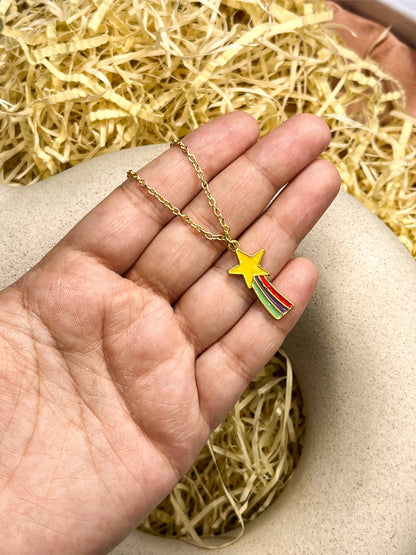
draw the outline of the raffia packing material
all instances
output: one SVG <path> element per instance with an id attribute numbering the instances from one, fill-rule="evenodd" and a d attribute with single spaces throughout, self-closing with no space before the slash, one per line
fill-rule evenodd
<path id="1" fill-rule="evenodd" d="M 27 2 L 23 5 L 15 0 L 0 0 L 2 31 L 0 38 L 0 91 L 0 181 L 13 185 L 30 184 L 100 154 L 136 145 L 168 141 L 227 111 L 244 110 L 257 117 L 263 135 L 294 113 L 309 112 L 322 116 L 332 128 L 333 140 L 325 155 L 340 171 L 344 187 L 384 220 L 412 253 L 416 254 L 415 136 L 412 132 L 414 120 L 404 112 L 404 93 L 399 84 L 376 64 L 360 58 L 344 46 L 331 29 L 331 12 L 323 1 L 284 0 L 272 2 L 233 0 L 177 3 L 173 0 L 120 1 L 106 0 L 97 3 L 85 1 Z"/>
<path id="2" fill-rule="evenodd" d="M 293 373 L 291 362 L 286 352 L 281 350 L 254 379 L 229 414 L 213 433 L 193 466 L 163 502 L 150 514 L 140 526 L 141 530 L 152 534 L 185 540 L 208 549 L 223 547 L 237 541 L 244 532 L 245 523 L 255 519 L 274 501 L 291 477 L 300 455 L 305 422 L 300 391 Z M 210 543 L 210 537 L 226 534 L 219 542 Z M 235 529 L 232 539 L 227 533 Z"/>

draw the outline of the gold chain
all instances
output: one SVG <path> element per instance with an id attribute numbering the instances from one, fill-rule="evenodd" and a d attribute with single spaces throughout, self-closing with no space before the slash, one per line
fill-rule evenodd
<path id="1" fill-rule="evenodd" d="M 195 156 L 190 152 L 189 148 L 179 139 L 174 139 L 169 146 L 179 146 L 193 166 L 203 189 L 208 199 L 208 203 L 212 208 L 224 232 L 223 234 L 215 234 L 205 229 L 194 221 L 191 217 L 181 212 L 181 210 L 169 201 L 148 184 L 146 180 L 142 178 L 132 170 L 127 171 L 127 176 L 136 180 L 139 185 L 166 207 L 176 216 L 210 241 L 215 240 L 227 242 L 228 249 L 234 253 L 239 247 L 238 241 L 231 238 L 230 229 L 223 216 L 221 211 L 218 207 L 209 187 L 208 183 L 205 178 L 204 173 Z"/>

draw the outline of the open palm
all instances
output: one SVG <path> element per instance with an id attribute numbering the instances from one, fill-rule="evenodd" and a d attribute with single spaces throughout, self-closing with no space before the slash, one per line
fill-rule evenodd
<path id="1" fill-rule="evenodd" d="M 339 184 L 337 173 L 329 163 L 315 159 L 329 142 L 329 131 L 323 122 L 314 116 L 296 116 L 258 142 L 258 124 L 245 113 L 232 113 L 206 124 L 183 140 L 199 160 L 217 203 L 244 251 L 251 253 L 266 249 L 263 262 L 275 284 L 297 305 L 281 321 L 274 321 L 246 287 L 243 278 L 226 274 L 237 258 L 221 243 L 208 241 L 182 223 L 130 178 L 84 218 L 38 265 L 0 295 L 0 385 L 2 404 L 0 419 L 1 462 L 0 471 L 0 507 L 3 523 L 1 542 L 7 553 L 102 553 L 118 543 L 168 493 L 193 462 L 211 432 L 242 393 L 247 384 L 275 352 L 306 306 L 316 284 L 316 270 L 310 261 L 297 258 L 287 262 L 301 239 L 312 227 L 336 195 Z M 185 213 L 214 233 L 221 231 L 190 163 L 178 148 L 172 148 L 138 173 Z M 279 189 L 290 180 L 290 184 L 259 219 L 261 212 Z"/>

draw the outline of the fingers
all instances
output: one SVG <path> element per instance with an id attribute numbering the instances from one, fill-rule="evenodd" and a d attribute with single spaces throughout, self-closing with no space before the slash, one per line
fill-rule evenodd
<path id="1" fill-rule="evenodd" d="M 214 429 L 241 395 L 248 384 L 279 348 L 285 337 L 298 320 L 312 295 L 317 282 L 317 271 L 311 262 L 306 259 L 296 258 L 289 262 L 274 283 L 277 288 L 285 291 L 288 297 L 295 300 L 295 307 L 281 320 L 275 322 L 259 303 L 254 303 L 237 324 L 220 339 L 200 355 L 196 364 L 196 379 L 199 395 L 201 411 L 210 428 Z"/>
<path id="2" fill-rule="evenodd" d="M 210 189 L 230 228 L 233 239 L 255 220 L 278 190 L 318 156 L 327 145 L 330 139 L 329 129 L 323 121 L 315 116 L 305 114 L 293 117 L 254 145 L 220 173 L 210 183 Z M 206 271 L 226 247 L 225 243 L 214 241 L 210 242 L 177 219 L 170 222 L 156 237 L 126 276 L 134 281 L 147 283 L 160 292 L 172 303 L 196 280 Z M 222 233 L 216 218 L 208 204 L 206 195 L 202 192 L 182 210 L 195 221 L 212 232 Z"/>
<path id="3" fill-rule="evenodd" d="M 292 255 L 299 243 L 318 220 L 333 200 L 339 189 L 339 176 L 333 165 L 324 160 L 316 160 L 302 171 L 278 197 L 263 215 L 239 239 L 243 251 L 253 254 L 264 248 L 265 252 L 261 265 L 269 271 L 271 279 L 277 275 Z M 247 288 L 242 277 L 227 274 L 227 270 L 237 263 L 235 255 L 227 252 L 196 282 L 185 292 L 175 305 L 175 312 L 182 321 L 183 327 L 199 354 L 225 334 L 243 315 L 255 298 L 255 294 Z M 298 311 L 297 298 L 289 295 L 283 280 L 281 292 L 294 302 Z M 286 321 L 289 315 L 283 318 L 282 322 Z"/>
<path id="4" fill-rule="evenodd" d="M 173 217 L 170 211 L 140 187 L 137 182 L 130 178 L 114 191 L 79 223 L 64 239 L 64 243 L 83 251 L 98 259 L 118 273 L 124 273 L 130 268 L 149 243 L 166 223 Z M 225 167 L 257 141 L 259 130 L 257 122 L 250 116 L 242 112 L 234 112 L 220 117 L 193 131 L 186 137 L 185 142 L 197 157 L 205 173 L 207 179 L 211 179 Z M 178 148 L 172 148 L 154 160 L 144 168 L 139 171 L 139 175 L 171 202 L 180 208 L 186 205 L 200 190 L 200 184 L 190 163 Z"/>

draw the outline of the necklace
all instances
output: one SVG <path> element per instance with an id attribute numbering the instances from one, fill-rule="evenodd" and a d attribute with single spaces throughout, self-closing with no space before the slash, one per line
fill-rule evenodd
<path id="1" fill-rule="evenodd" d="M 260 262 L 265 252 L 263 248 L 253 255 L 249 255 L 240 249 L 239 242 L 231 237 L 230 227 L 226 222 L 210 190 L 208 183 L 205 178 L 203 171 L 196 158 L 185 144 L 179 139 L 174 139 L 170 146 L 179 146 L 195 169 L 197 176 L 201 183 L 202 188 L 223 230 L 223 234 L 216 234 L 204 229 L 189 216 L 181 212 L 181 210 L 170 202 L 152 187 L 133 170 L 129 170 L 126 175 L 136 180 L 139 185 L 166 207 L 176 216 L 210 241 L 222 241 L 227 243 L 227 248 L 237 256 L 239 263 L 228 270 L 228 274 L 242 275 L 248 288 L 253 289 L 262 304 L 274 318 L 279 320 L 293 308 L 294 304 L 275 288 L 267 278 L 269 272 L 260 266 Z"/>

